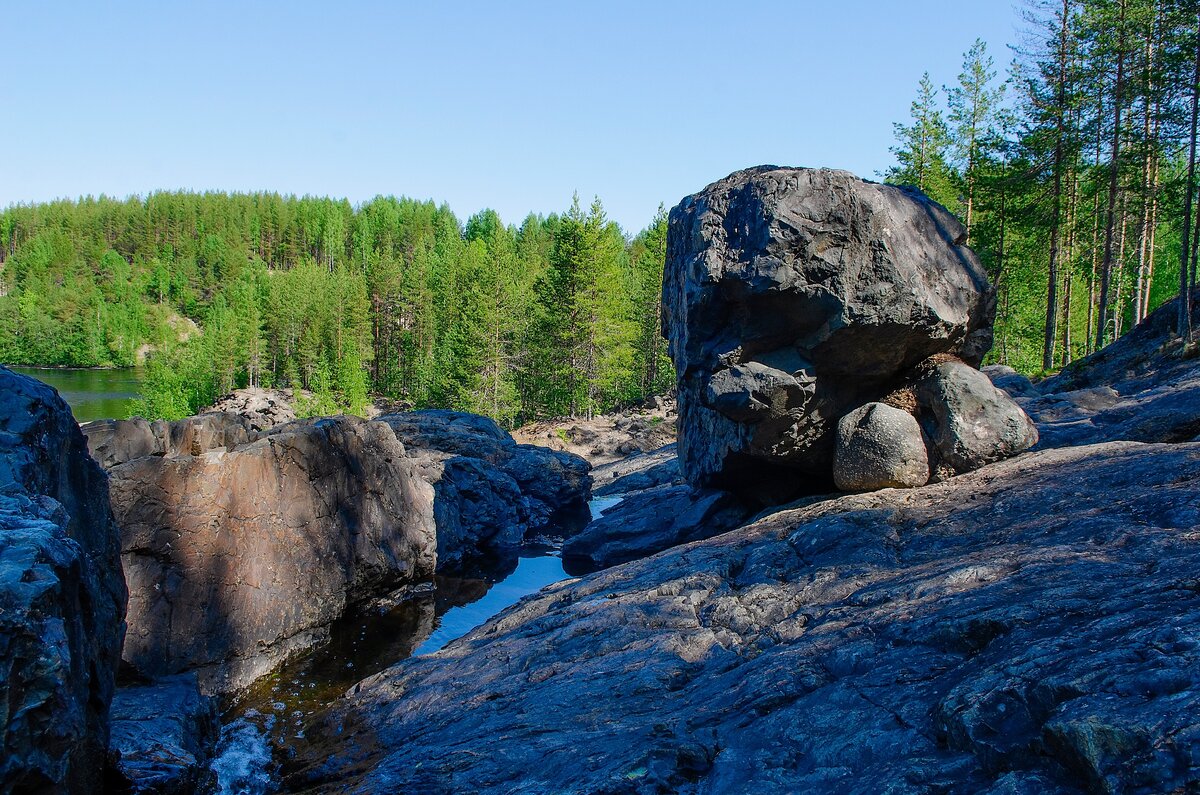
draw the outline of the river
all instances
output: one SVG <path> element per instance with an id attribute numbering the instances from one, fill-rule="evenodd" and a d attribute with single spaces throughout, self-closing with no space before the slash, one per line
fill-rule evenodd
<path id="1" fill-rule="evenodd" d="M 144 372 L 138 368 L 110 369 L 37 368 L 18 366 L 8 366 L 15 372 L 35 378 L 55 388 L 69 405 L 77 421 L 84 422 L 100 419 L 123 419 L 127 418 L 134 402 L 139 398 Z"/>

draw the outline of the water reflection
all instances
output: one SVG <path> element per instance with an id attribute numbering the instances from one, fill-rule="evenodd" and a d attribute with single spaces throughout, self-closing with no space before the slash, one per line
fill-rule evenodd
<path id="1" fill-rule="evenodd" d="M 143 371 L 137 368 L 117 369 L 84 369 L 38 368 L 10 366 L 13 371 L 39 380 L 55 388 L 69 405 L 76 420 L 82 422 L 100 419 L 126 419 L 133 403 L 140 395 L 143 377 Z"/>
<path id="2" fill-rule="evenodd" d="M 286 761 L 305 740 L 305 729 L 310 718 L 361 680 L 411 656 L 431 653 L 483 623 L 497 613 L 543 587 L 566 578 L 555 547 L 527 549 L 519 559 L 478 563 L 454 576 L 436 576 L 433 587 L 385 607 L 365 608 L 332 625 L 329 642 L 283 665 L 238 695 L 226 708 L 220 754 L 213 765 L 214 771 L 222 765 L 240 772 L 226 778 L 240 783 L 230 788 L 222 787 L 222 792 L 264 792 L 269 790 L 239 785 L 254 773 L 241 771 L 242 761 L 260 756 L 258 746 L 270 747 L 276 764 Z"/>

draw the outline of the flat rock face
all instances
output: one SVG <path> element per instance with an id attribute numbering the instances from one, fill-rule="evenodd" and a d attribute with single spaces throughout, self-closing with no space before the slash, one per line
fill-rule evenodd
<path id="1" fill-rule="evenodd" d="M 670 214 L 664 293 L 664 328 L 678 375 L 680 452 L 684 473 L 693 485 L 759 489 L 768 481 L 782 481 L 783 490 L 816 492 L 830 488 L 835 426 L 842 415 L 893 390 L 913 366 L 937 354 L 951 354 L 976 367 L 991 343 L 994 293 L 975 254 L 963 245 L 964 229 L 945 209 L 913 190 L 867 182 L 841 171 L 763 167 L 736 173 L 683 200 Z"/>
<path id="2" fill-rule="evenodd" d="M 121 647 L 126 595 L 119 557 L 118 534 L 109 506 L 107 476 L 88 456 L 86 442 L 63 399 L 49 386 L 0 367 L 0 660 L 0 723 L 3 733 L 0 755 L 0 792 L 99 792 L 109 732 L 108 714 Z"/>
<path id="3" fill-rule="evenodd" d="M 541 591 L 434 655 L 405 661 L 361 683 L 307 733 L 314 743 L 291 767 L 289 785 L 321 792 L 840 792 L 1147 793 L 1192 791 L 1200 784 L 1200 444 L 1113 443 L 1030 453 L 935 485 L 842 497 L 775 514 L 733 532 Z"/>
<path id="4" fill-rule="evenodd" d="M 288 423 L 249 443 L 191 454 L 143 456 L 112 467 L 112 504 L 121 533 L 122 553 L 131 597 L 123 658 L 148 677 L 196 670 L 206 692 L 222 692 L 243 686 L 291 653 L 318 640 L 349 602 L 381 590 L 431 578 L 436 562 L 433 492 L 388 426 L 351 417 Z"/>

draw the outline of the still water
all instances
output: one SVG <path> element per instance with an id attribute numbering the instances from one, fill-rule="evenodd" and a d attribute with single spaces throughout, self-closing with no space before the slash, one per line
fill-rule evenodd
<path id="1" fill-rule="evenodd" d="M 143 373 L 139 368 L 115 369 L 86 369 L 38 368 L 11 366 L 12 371 L 40 380 L 55 388 L 69 405 L 77 421 L 84 422 L 99 419 L 126 419 L 133 403 L 140 395 Z"/>
<path id="2" fill-rule="evenodd" d="M 329 642 L 284 665 L 232 699 L 225 707 L 221 739 L 211 767 L 217 777 L 219 795 L 256 795 L 277 791 L 276 772 L 306 742 L 305 731 L 313 717 L 357 682 L 409 657 L 431 654 L 542 587 L 567 579 L 556 545 L 525 548 L 519 560 L 478 564 L 473 570 L 456 576 L 437 576 L 432 586 L 384 609 L 367 609 L 334 624 Z M 621 501 L 621 496 L 593 499 L 591 506 L 593 520 Z"/>

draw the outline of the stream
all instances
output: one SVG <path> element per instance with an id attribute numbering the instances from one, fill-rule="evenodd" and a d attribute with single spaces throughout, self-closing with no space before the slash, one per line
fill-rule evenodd
<path id="1" fill-rule="evenodd" d="M 557 545 L 526 545 L 516 562 L 482 562 L 456 576 L 437 575 L 434 581 L 389 607 L 362 610 L 333 624 L 329 642 L 288 662 L 223 703 L 221 735 L 211 767 L 217 778 L 219 795 L 261 795 L 275 791 L 273 769 L 305 742 L 305 723 L 359 681 L 409 657 L 434 653 L 526 596 L 567 578 Z M 596 498 L 589 503 L 593 520 L 622 500 L 619 496 Z"/>

